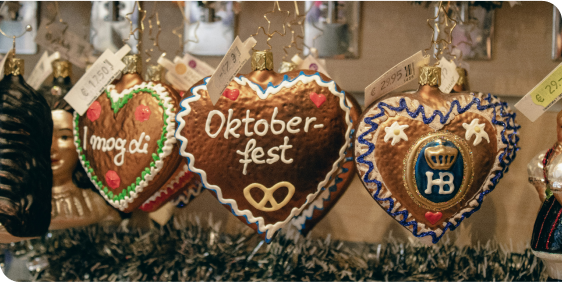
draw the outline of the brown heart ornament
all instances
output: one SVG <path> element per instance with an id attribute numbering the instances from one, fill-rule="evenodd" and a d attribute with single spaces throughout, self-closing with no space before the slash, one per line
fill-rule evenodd
<path id="1" fill-rule="evenodd" d="M 74 120 L 75 143 L 82 163 L 90 178 L 107 202 L 124 212 L 130 212 L 137 208 L 157 190 L 166 184 L 178 169 L 181 159 L 178 153 L 178 145 L 174 136 L 176 126 L 174 119 L 180 97 L 173 95 L 161 84 L 152 82 L 143 82 L 117 92 L 115 85 L 108 86 L 105 92 L 90 106 L 85 115 L 81 116 L 75 112 Z"/>
<path id="2" fill-rule="evenodd" d="M 515 123 L 515 115 L 504 102 L 489 94 L 464 92 L 456 94 L 444 94 L 439 89 L 440 67 L 421 67 L 420 89 L 414 94 L 401 93 L 388 95 L 370 105 L 364 112 L 357 128 L 355 144 L 355 154 L 358 173 L 365 187 L 382 208 L 417 237 L 436 244 L 448 229 L 454 230 L 464 220 L 480 208 L 485 195 L 492 191 L 515 157 L 519 138 L 517 134 L 520 126 Z"/>
<path id="3" fill-rule="evenodd" d="M 288 223 L 294 216 L 299 215 L 307 204 L 313 201 L 328 184 L 344 160 L 346 151 L 349 146 L 352 123 L 345 93 L 337 88 L 336 83 L 324 75 L 313 71 L 293 71 L 282 74 L 272 71 L 271 52 L 254 52 L 252 59 L 253 72 L 234 78 L 216 104 L 212 104 L 207 91 L 208 77 L 191 88 L 191 96 L 182 100 L 181 109 L 176 118 L 178 125 L 176 137 L 181 143 L 180 152 L 188 161 L 189 170 L 199 175 L 205 188 L 209 189 L 224 206 L 263 236 L 266 242 L 270 242 L 276 232 Z"/>
<path id="4" fill-rule="evenodd" d="M 296 227 L 299 232 L 305 236 L 324 218 L 348 188 L 356 174 L 356 170 L 354 162 L 353 152 L 353 143 L 351 142 L 346 152 L 345 160 L 344 161 L 326 188 L 320 193 L 316 199 L 307 205 L 301 214 L 297 216 L 292 220 L 292 224 Z M 358 123 L 361 113 L 361 107 L 352 95 L 347 95 L 346 99 L 347 105 L 351 106 L 351 111 L 350 115 L 354 128 Z M 352 129 L 350 136 L 351 140 L 356 130 Z"/>

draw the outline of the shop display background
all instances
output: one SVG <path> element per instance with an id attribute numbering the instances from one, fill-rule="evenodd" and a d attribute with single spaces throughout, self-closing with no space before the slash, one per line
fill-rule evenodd
<path id="1" fill-rule="evenodd" d="M 488 61 L 470 61 L 469 82 L 472 90 L 494 94 L 507 101 L 515 111 L 513 104 L 531 89 L 559 64 L 551 59 L 552 37 L 552 4 L 545 2 L 526 2 L 512 7 L 505 1 L 502 8 L 496 10 L 492 48 L 492 59 Z M 530 241 L 532 229 L 540 204 L 536 191 L 527 181 L 526 163 L 540 151 L 549 148 L 556 141 L 555 116 L 561 108 L 558 104 L 533 123 L 518 112 L 517 122 L 522 126 L 520 133 L 520 150 L 509 171 L 496 188 L 485 200 L 481 209 L 464 222 L 456 231 L 448 232 L 449 238 L 459 246 L 492 239 L 512 247 L 514 251 L 523 251 Z M 394 65 L 418 51 L 429 46 L 431 32 L 425 20 L 433 16 L 434 9 L 411 4 L 407 2 L 361 2 L 360 57 L 356 60 L 327 60 L 327 69 L 332 78 L 347 92 L 352 92 L 362 104 L 364 88 Z M 332 239 L 369 242 L 381 242 L 391 234 L 394 238 L 406 240 L 414 237 L 381 209 L 365 190 L 357 175 L 348 190 L 330 212 L 311 232 L 312 237 L 324 237 L 331 233 Z M 185 208 L 176 210 L 176 213 L 194 214 L 206 218 L 211 212 L 214 219 L 222 221 L 225 232 L 239 230 L 244 225 L 218 202 L 210 193 L 206 191 Z M 179 46 L 177 37 L 172 34 L 172 29 L 180 25 L 182 18 L 176 4 L 171 2 L 160 2 L 158 6 L 162 28 L 159 45 L 168 53 L 167 58 L 173 58 Z M 236 29 L 241 39 L 245 39 L 256 31 L 257 24 L 266 24 L 262 14 L 272 9 L 272 2 L 242 2 Z M 61 17 L 69 24 L 69 30 L 83 36 L 88 31 L 91 2 L 60 2 Z M 269 42 L 273 45 L 275 68 L 280 64 L 283 53 L 282 46 L 288 44 L 289 38 L 275 37 Z M 31 71 L 45 49 L 39 46 L 37 55 L 20 55 L 25 61 L 27 71 Z M 55 15 L 53 2 L 40 2 L 38 12 L 42 17 Z M 222 57 L 198 57 L 216 68 Z M 75 83 L 84 71 L 74 67 L 72 78 Z M 280 2 L 281 8 L 293 11 L 293 2 Z M 152 2 L 142 2 L 148 13 L 146 17 L 151 14 Z M 144 35 L 144 49 L 153 44 Z M 409 84 L 397 90 L 412 89 L 416 84 Z M 240 73 L 250 73 L 249 62 Z M 304 3 L 299 2 L 300 10 L 304 11 Z M 153 55 L 152 63 L 158 58 Z M 266 46 L 258 43 L 258 47 Z"/>

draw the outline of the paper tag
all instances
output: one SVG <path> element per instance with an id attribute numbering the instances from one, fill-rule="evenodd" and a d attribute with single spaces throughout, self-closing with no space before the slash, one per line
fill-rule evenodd
<path id="1" fill-rule="evenodd" d="M 233 78 L 250 58 L 251 56 L 249 52 L 257 42 L 253 37 L 249 37 L 244 43 L 237 36 L 233 43 L 226 54 L 221 61 L 216 70 L 207 83 L 207 89 L 213 105 L 217 102 L 225 89 Z"/>
<path id="2" fill-rule="evenodd" d="M 66 59 L 79 68 L 85 69 L 89 58 L 92 54 L 93 50 L 89 42 L 76 34 L 68 30 L 63 33 L 65 27 L 61 24 L 55 23 L 50 25 L 48 30 L 46 26 L 49 21 L 50 20 L 42 19 L 42 23 L 38 30 L 35 38 L 35 42 L 50 51 L 53 52 L 59 51 L 62 58 Z"/>
<path id="3" fill-rule="evenodd" d="M 298 69 L 304 69 L 311 70 L 323 73 L 325 75 L 331 78 L 327 71 L 325 67 L 325 64 L 315 57 L 311 55 L 308 55 L 302 62 L 298 67 Z"/>
<path id="4" fill-rule="evenodd" d="M 125 45 L 119 50 L 115 54 L 109 50 L 106 50 L 94 63 L 89 69 L 72 88 L 64 98 L 75 110 L 78 114 L 83 115 L 91 104 L 101 95 L 103 91 L 121 72 L 125 68 L 125 64 L 122 62 L 122 58 L 131 50 L 129 45 Z"/>
<path id="5" fill-rule="evenodd" d="M 562 98 L 562 62 L 552 71 L 538 84 L 519 101 L 519 102 L 514 105 L 519 110 L 528 118 L 533 122 L 545 112 L 561 98 Z"/>
<path id="6" fill-rule="evenodd" d="M 182 62 L 192 69 L 193 69 L 198 73 L 204 76 L 204 77 L 211 76 L 215 72 L 215 68 L 212 67 L 205 62 L 195 57 L 190 54 L 186 53 L 187 54 L 184 54 L 183 58 L 177 57 L 174 58 L 174 63 Z"/>
<path id="7" fill-rule="evenodd" d="M 30 86 L 36 90 L 38 90 L 47 77 L 50 76 L 53 71 L 52 66 L 53 61 L 60 58 L 59 52 L 56 52 L 49 56 L 47 51 L 45 51 L 29 76 L 26 81 Z"/>
<path id="8" fill-rule="evenodd" d="M 376 100 L 388 93 L 404 85 L 409 82 L 414 81 L 419 77 L 421 67 L 429 63 L 429 56 L 423 56 L 422 51 L 418 51 L 417 53 L 396 65 L 381 76 L 368 86 L 365 88 L 364 103 L 366 107 Z"/>
<path id="9" fill-rule="evenodd" d="M 460 77 L 456 69 L 456 65 L 453 61 L 449 61 L 442 57 L 439 63 L 439 67 L 441 68 L 441 82 L 439 88 L 443 93 L 450 93 L 454 87 Z"/>
<path id="10" fill-rule="evenodd" d="M 168 70 L 165 76 L 166 80 L 179 89 L 184 90 L 188 90 L 196 83 L 205 77 L 212 75 L 214 71 L 214 69 L 204 62 L 186 53 L 183 58 L 175 57 L 174 62 L 162 57 L 159 58 L 158 63 Z"/>

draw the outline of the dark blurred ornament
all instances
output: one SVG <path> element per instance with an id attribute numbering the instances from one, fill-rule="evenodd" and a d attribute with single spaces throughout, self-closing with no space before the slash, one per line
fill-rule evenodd
<path id="1" fill-rule="evenodd" d="M 0 231 L 0 241 L 9 242 L 13 240 L 10 236 L 25 237 L 40 236 L 47 231 L 50 221 L 51 202 L 47 200 L 51 198 L 52 177 L 50 151 L 52 139 L 53 126 L 51 112 L 45 99 L 25 82 L 23 78 L 24 66 L 23 60 L 18 58 L 8 58 L 4 67 L 4 77 L 0 82 L 0 96 L 2 101 L 0 111 L 0 222 L 9 234 Z"/>

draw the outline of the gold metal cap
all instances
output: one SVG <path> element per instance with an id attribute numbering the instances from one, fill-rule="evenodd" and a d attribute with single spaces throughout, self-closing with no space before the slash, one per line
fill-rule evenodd
<path id="1" fill-rule="evenodd" d="M 24 75 L 24 60 L 19 58 L 9 58 L 6 62 L 4 68 L 4 75 Z"/>
<path id="2" fill-rule="evenodd" d="M 463 86 L 467 84 L 467 73 L 466 69 L 465 69 L 461 67 L 457 67 L 456 69 L 458 74 L 459 74 L 459 78 L 456 84 L 460 86 Z"/>
<path id="3" fill-rule="evenodd" d="M 420 67 L 420 71 L 419 82 L 420 85 L 438 86 L 440 85 L 441 71 L 441 67 L 424 66 Z"/>
<path id="4" fill-rule="evenodd" d="M 148 81 L 163 81 L 164 74 L 164 70 L 162 66 L 158 64 L 156 65 L 148 65 L 147 68 L 145 75 L 145 80 Z"/>
<path id="5" fill-rule="evenodd" d="M 71 69 L 71 65 L 69 61 L 65 60 L 57 59 L 52 62 L 53 74 L 55 78 L 65 78 L 70 76 Z"/>
<path id="6" fill-rule="evenodd" d="M 294 70 L 298 67 L 297 66 L 295 63 L 291 62 L 289 62 L 283 61 L 280 67 L 278 72 L 281 73 L 283 73 Z"/>
<path id="7" fill-rule="evenodd" d="M 273 70 L 273 57 L 272 52 L 268 51 L 254 51 L 252 55 L 252 69 L 253 71 L 260 70 Z"/>
<path id="8" fill-rule="evenodd" d="M 122 73 L 124 74 L 137 73 L 141 74 L 142 63 L 141 58 L 138 54 L 134 54 L 132 55 L 128 55 L 123 58 L 123 61 L 126 65 Z"/>

